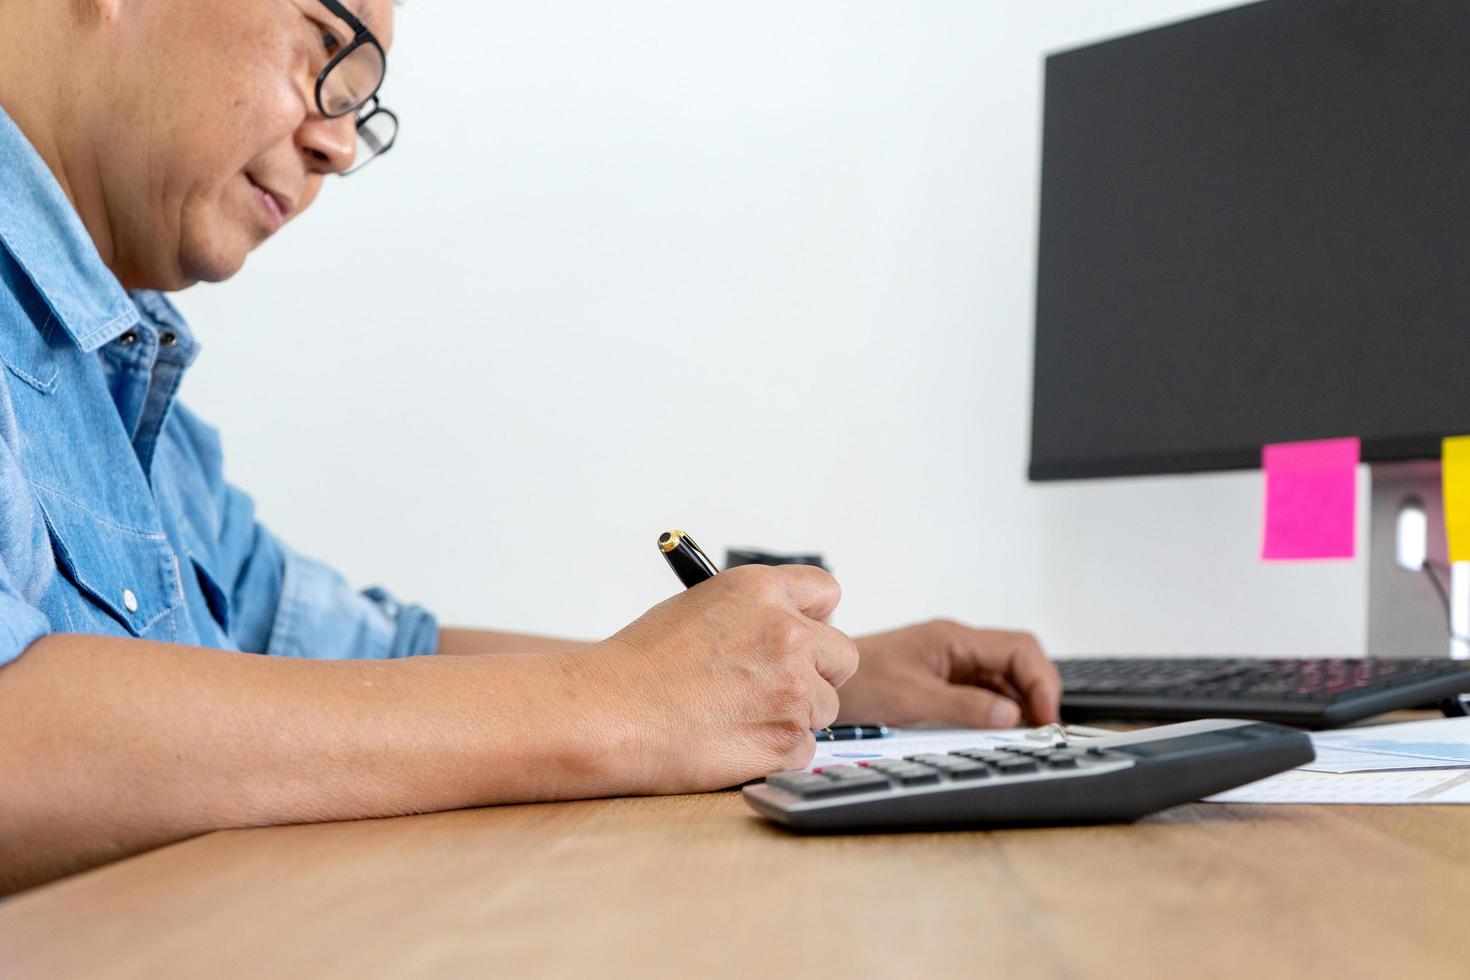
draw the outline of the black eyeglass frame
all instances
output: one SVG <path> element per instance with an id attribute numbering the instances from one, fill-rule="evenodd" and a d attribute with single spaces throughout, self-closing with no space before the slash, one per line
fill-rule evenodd
<path id="1" fill-rule="evenodd" d="M 365 160 L 358 161 L 349 169 L 342 173 L 343 177 L 350 176 L 390 150 L 396 142 L 398 127 L 398 118 L 394 112 L 381 105 L 375 94 L 359 106 L 357 111 L 356 127 L 360 135 L 363 128 L 374 118 L 380 115 L 392 120 L 393 130 L 392 138 Z"/>
<path id="2" fill-rule="evenodd" d="M 318 76 L 315 88 L 315 96 L 318 109 L 325 118 L 340 118 L 358 110 L 374 99 L 383 82 L 382 76 L 373 91 L 357 104 L 342 112 L 328 113 L 323 102 L 322 93 L 327 78 L 336 67 L 359 48 L 367 44 L 376 48 L 383 68 L 383 76 L 386 76 L 387 56 L 380 43 L 367 27 L 337 0 L 320 0 L 331 12 L 348 25 L 354 35 L 352 41 L 334 56 Z"/>

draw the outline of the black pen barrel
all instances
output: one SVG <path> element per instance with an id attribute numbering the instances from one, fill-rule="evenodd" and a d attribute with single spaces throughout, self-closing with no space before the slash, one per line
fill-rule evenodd
<path id="1" fill-rule="evenodd" d="M 717 575 L 718 569 L 693 540 L 683 531 L 669 531 L 661 535 L 658 542 L 660 550 L 676 575 L 687 589 Z"/>

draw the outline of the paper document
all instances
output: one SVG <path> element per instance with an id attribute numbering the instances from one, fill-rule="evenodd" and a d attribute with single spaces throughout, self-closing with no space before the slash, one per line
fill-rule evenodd
<path id="1" fill-rule="evenodd" d="M 1421 763 L 1427 762 L 1447 765 L 1470 766 L 1470 717 L 1458 717 L 1315 733 L 1312 737 L 1320 757 L 1326 752 L 1349 762 L 1355 754 L 1366 760 L 1371 756 L 1381 760 L 1400 759 L 1402 768 L 1422 768 Z M 1388 768 L 1383 765 L 1364 765 L 1363 768 Z"/>
<path id="2" fill-rule="evenodd" d="M 1357 804 L 1470 803 L 1470 717 L 1444 719 L 1313 733 L 1318 760 L 1306 766 L 1211 797 L 1209 802 Z"/>
<path id="3" fill-rule="evenodd" d="M 1359 772 L 1465 768 L 1470 767 L 1470 763 L 1466 763 L 1393 754 L 1354 750 L 1345 750 L 1326 745 L 1316 744 L 1316 761 L 1298 768 L 1302 770 L 1327 773 L 1354 773 Z"/>
<path id="4" fill-rule="evenodd" d="M 1446 770 L 1441 769 L 1381 772 L 1327 773 L 1294 770 L 1210 797 L 1205 801 L 1220 803 L 1296 804 L 1377 804 L 1470 803 L 1470 769 Z"/>

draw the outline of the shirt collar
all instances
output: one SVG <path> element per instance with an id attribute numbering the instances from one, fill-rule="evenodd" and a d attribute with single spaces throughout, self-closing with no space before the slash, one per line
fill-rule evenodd
<path id="1" fill-rule="evenodd" d="M 111 271 L 106 267 L 75 210 L 42 158 L 7 114 L 0 107 L 0 240 L 26 273 L 68 335 L 83 351 L 93 351 L 137 324 L 139 313 Z"/>
<path id="2" fill-rule="evenodd" d="M 133 304 L 142 317 L 150 321 L 161 331 L 168 331 L 175 334 L 175 345 L 185 356 L 187 363 L 191 363 L 197 355 L 199 347 L 184 317 L 165 294 L 149 290 L 138 290 L 129 294 Z"/>

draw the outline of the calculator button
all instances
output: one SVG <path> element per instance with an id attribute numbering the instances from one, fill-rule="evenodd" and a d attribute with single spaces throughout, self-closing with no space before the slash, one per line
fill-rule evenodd
<path id="1" fill-rule="evenodd" d="M 967 772 L 977 770 L 986 771 L 987 767 L 985 763 L 959 758 L 954 758 L 939 766 L 943 772 Z"/>
<path id="2" fill-rule="evenodd" d="M 1073 756 L 1055 756 L 1045 760 L 1048 767 L 1056 769 L 1078 768 L 1078 759 Z"/>
<path id="3" fill-rule="evenodd" d="M 971 766 L 952 768 L 946 771 L 946 775 L 955 780 L 964 780 L 988 778 L 991 773 L 990 767 L 980 763 L 975 763 Z"/>
<path id="4" fill-rule="evenodd" d="M 805 799 L 813 799 L 831 795 L 836 795 L 844 792 L 840 784 L 822 776 L 804 772 L 778 773 L 767 776 L 765 781 L 769 785 Z"/>
<path id="5" fill-rule="evenodd" d="M 866 764 L 869 768 L 879 772 L 903 786 L 911 786 L 932 784 L 940 781 L 940 772 L 932 767 L 913 762 L 894 760 L 885 760 Z"/>
<path id="6" fill-rule="evenodd" d="M 832 779 L 844 780 L 849 779 L 865 778 L 871 775 L 870 771 L 861 767 L 848 765 L 823 767 L 820 771 L 822 775 Z"/>
<path id="7" fill-rule="evenodd" d="M 889 787 L 889 780 L 881 773 L 854 766 L 838 766 L 822 768 L 822 776 L 830 780 L 838 786 L 838 792 L 860 792 Z"/>
<path id="8" fill-rule="evenodd" d="M 996 768 L 1004 775 L 1011 775 L 1038 771 L 1038 765 L 1036 761 L 1024 758 L 1019 758 L 999 763 Z"/>
<path id="9" fill-rule="evenodd" d="M 837 785 L 839 793 L 851 793 L 874 792 L 891 788 L 890 780 L 880 776 L 860 780 L 852 779 L 839 781 Z"/>
<path id="10" fill-rule="evenodd" d="M 928 754 L 913 757 L 911 761 L 946 771 L 953 769 L 963 769 L 982 765 L 982 764 L 960 756 L 945 754 Z"/>

